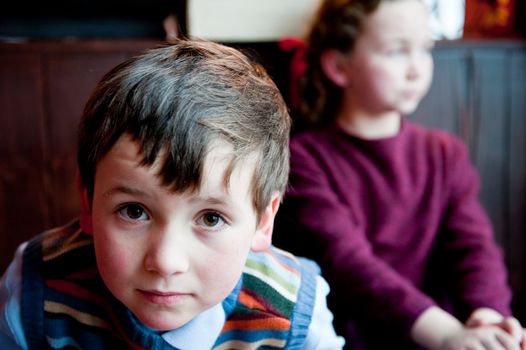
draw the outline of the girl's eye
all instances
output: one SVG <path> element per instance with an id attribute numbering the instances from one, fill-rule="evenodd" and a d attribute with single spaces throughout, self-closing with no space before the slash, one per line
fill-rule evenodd
<path id="1" fill-rule="evenodd" d="M 213 212 L 210 212 L 203 214 L 201 218 L 200 219 L 200 223 L 208 228 L 213 228 L 217 229 L 221 227 L 225 224 L 225 221 L 221 215 L 217 213 Z"/>
<path id="2" fill-rule="evenodd" d="M 129 204 L 119 209 L 119 214 L 126 219 L 133 220 L 142 221 L 150 219 L 148 215 L 145 211 L 140 205 L 134 204 Z"/>
<path id="3" fill-rule="evenodd" d="M 423 51 L 427 54 L 431 54 L 433 50 L 434 46 L 434 45 L 430 44 L 432 45 L 427 45 L 422 48 Z"/>
<path id="4" fill-rule="evenodd" d="M 387 55 L 393 57 L 397 57 L 403 54 L 404 53 L 404 49 L 402 48 L 393 48 L 388 50 L 387 51 Z"/>

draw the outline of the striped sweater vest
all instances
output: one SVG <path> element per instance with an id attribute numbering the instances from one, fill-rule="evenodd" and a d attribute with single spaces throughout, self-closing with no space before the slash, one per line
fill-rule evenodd
<path id="1" fill-rule="evenodd" d="M 92 239 L 79 228 L 77 220 L 66 226 L 45 232 L 30 241 L 24 252 L 21 312 L 23 325 L 29 349 L 175 349 L 162 338 L 161 334 L 141 324 L 125 306 L 112 296 L 105 286 L 97 271 Z M 312 261 L 296 257 L 273 247 L 266 252 L 249 254 L 240 282 L 223 303 L 226 315 L 226 321 L 213 349 L 301 349 L 306 337 L 314 306 L 316 283 L 316 275 L 320 273 L 318 266 Z"/>

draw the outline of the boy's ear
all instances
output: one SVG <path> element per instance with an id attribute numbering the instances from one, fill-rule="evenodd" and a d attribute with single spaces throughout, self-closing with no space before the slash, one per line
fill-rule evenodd
<path id="1" fill-rule="evenodd" d="M 79 173 L 77 171 L 76 182 L 77 186 L 77 190 L 80 196 L 81 203 L 80 224 L 81 229 L 88 234 L 92 234 L 93 231 L 92 226 L 92 219 L 90 202 L 87 190 L 82 184 L 81 178 Z"/>
<path id="2" fill-rule="evenodd" d="M 328 79 L 337 86 L 342 88 L 346 86 L 348 82 L 348 76 L 347 72 L 348 66 L 346 62 L 347 58 L 345 54 L 337 50 L 329 49 L 324 51 L 321 55 L 320 60 L 320 65 Z"/>
<path id="3" fill-rule="evenodd" d="M 271 201 L 262 214 L 257 228 L 253 238 L 251 247 L 252 251 L 257 252 L 266 250 L 271 244 L 273 231 L 274 219 L 278 210 L 281 198 L 279 193 L 275 193 L 273 196 Z"/>

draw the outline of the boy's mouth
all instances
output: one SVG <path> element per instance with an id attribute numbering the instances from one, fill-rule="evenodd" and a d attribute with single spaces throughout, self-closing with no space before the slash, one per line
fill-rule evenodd
<path id="1" fill-rule="evenodd" d="M 187 298 L 191 295 L 187 293 L 171 292 L 166 292 L 154 290 L 140 290 L 139 288 L 138 292 L 148 301 L 154 304 L 161 305 L 172 305 L 178 303 Z"/>

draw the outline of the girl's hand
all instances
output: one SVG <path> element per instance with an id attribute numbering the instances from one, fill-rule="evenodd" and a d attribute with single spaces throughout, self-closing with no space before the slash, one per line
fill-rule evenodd
<path id="1" fill-rule="evenodd" d="M 465 327 L 460 331 L 445 340 L 440 349 L 441 350 L 521 350 L 519 343 L 513 336 L 497 326 L 481 326 L 474 328 Z"/>
<path id="2" fill-rule="evenodd" d="M 466 322 L 466 326 L 472 328 L 492 325 L 500 328 L 509 334 L 521 344 L 521 349 L 526 350 L 526 331 L 515 317 L 503 317 L 501 314 L 494 310 L 489 308 L 479 308 L 473 312 Z"/>

